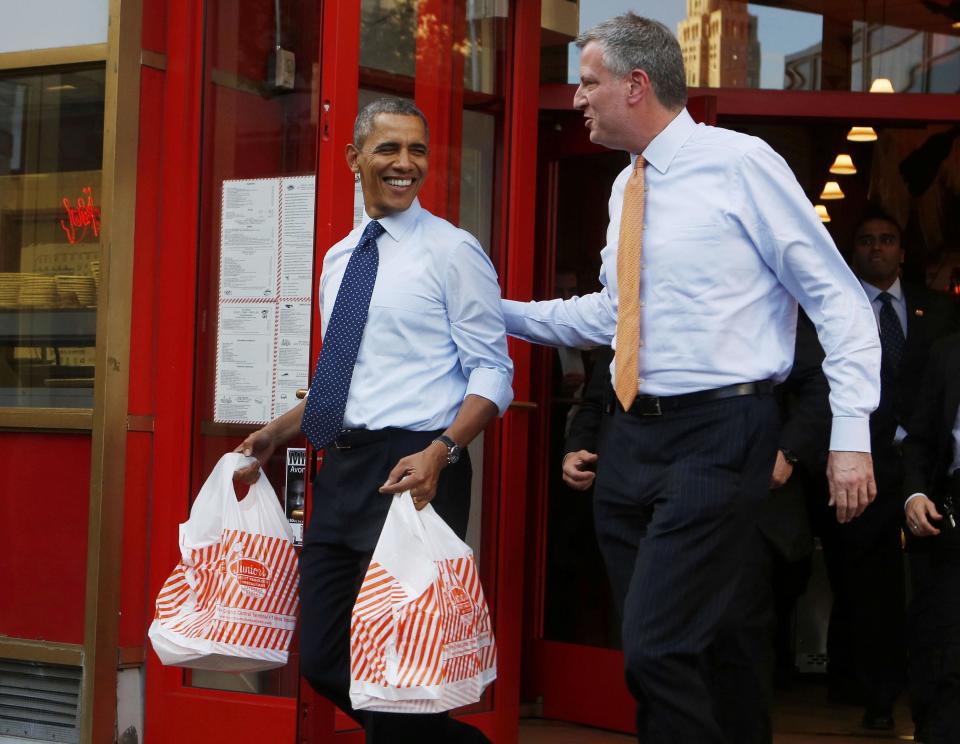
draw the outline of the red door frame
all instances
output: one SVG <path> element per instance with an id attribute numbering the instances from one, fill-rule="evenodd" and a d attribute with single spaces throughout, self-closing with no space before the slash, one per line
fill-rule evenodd
<path id="1" fill-rule="evenodd" d="M 524 640 L 529 646 L 524 694 L 530 698 L 543 697 L 543 717 L 627 732 L 635 732 L 634 703 L 623 680 L 623 652 L 543 639 L 543 610 L 544 602 L 549 445 L 548 408 L 541 399 L 535 429 L 539 434 L 531 443 L 530 456 L 533 474 L 528 517 L 531 523 L 529 562 L 526 578 L 533 590 L 528 592 Z M 937 95 L 737 90 L 731 89 L 690 89 L 688 109 L 695 120 L 710 124 L 723 120 L 855 120 L 859 123 L 891 125 L 903 121 L 951 123 L 960 121 L 960 96 Z M 547 195 L 539 203 L 547 222 L 542 229 L 548 243 L 554 239 L 549 217 L 557 186 L 555 176 L 557 164 L 562 158 L 604 151 L 590 142 L 584 129 L 566 126 L 556 139 L 545 140 L 539 158 L 542 181 L 537 187 Z M 553 84 L 540 87 L 540 109 L 567 112 L 576 117 L 571 104 L 577 86 Z M 541 390 L 549 390 L 550 365 L 542 362 L 531 370 Z M 539 267 L 541 286 L 547 286 L 553 269 L 549 260 Z"/>
<path id="2" fill-rule="evenodd" d="M 158 246 L 150 299 L 133 301 L 154 319 L 154 375 L 155 407 L 153 458 L 144 476 L 156 496 L 150 506 L 147 602 L 151 602 L 178 557 L 173 536 L 186 517 L 191 478 L 189 457 L 184 457 L 184 443 L 192 440 L 197 278 L 187 267 L 198 265 L 204 41 L 203 4 L 192 0 L 146 0 L 163 17 L 166 32 L 162 95 L 163 116 L 141 120 L 141 142 L 158 142 L 161 156 L 142 166 L 140 182 L 163 184 L 154 208 L 138 203 L 138 227 L 144 224 L 143 245 Z M 484 535 L 495 536 L 483 549 L 481 574 L 494 579 L 488 595 L 493 611 L 500 669 L 489 710 L 468 717 L 496 742 L 515 742 L 518 724 L 522 594 L 522 578 L 515 568 L 524 543 L 524 515 L 529 407 L 519 405 L 490 429 L 486 435 Z M 151 651 L 146 652 L 145 738 L 153 742 L 250 741 L 361 742 L 360 732 L 335 733 L 333 707 L 305 691 L 300 700 L 185 687 L 181 670 L 164 668 Z M 497 153 L 497 235 L 500 248 L 494 256 L 506 296 L 531 297 L 533 227 L 540 16 L 538 0 L 511 1 L 512 35 L 504 121 Z M 316 231 L 317 255 L 350 229 L 353 195 L 349 171 L 343 165 L 343 143 L 349 140 L 357 102 L 360 4 L 316 0 L 322 4 L 320 119 L 318 152 Z M 529 400 L 529 349 L 511 342 L 517 401 Z M 437 197 L 441 211 L 456 210 L 456 190 Z M 319 347 L 319 324 L 313 324 L 314 360 Z M 440 114 L 441 101 L 433 105 L 427 99 L 427 115 Z M 175 215 L 175 219 L 156 219 L 161 215 Z"/>

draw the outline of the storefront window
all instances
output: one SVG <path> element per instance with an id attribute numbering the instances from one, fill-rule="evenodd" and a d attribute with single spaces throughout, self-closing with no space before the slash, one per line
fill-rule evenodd
<path id="1" fill-rule="evenodd" d="M 96 64 L 0 72 L 0 407 L 92 408 L 93 392 L 97 292 L 100 273 L 100 209 L 104 103 L 104 65 Z"/>
<path id="2" fill-rule="evenodd" d="M 689 87 L 868 91 L 877 78 L 889 79 L 895 92 L 928 93 L 956 93 L 960 87 L 960 35 L 947 12 L 939 11 L 932 2 L 829 3 L 777 0 L 756 3 L 733 0 L 595 0 L 579 3 L 579 19 L 575 28 L 567 8 L 571 0 L 544 0 L 545 17 L 544 82 L 578 82 L 579 51 L 570 42 L 577 33 L 628 9 L 663 23 L 676 34 L 683 52 Z"/>

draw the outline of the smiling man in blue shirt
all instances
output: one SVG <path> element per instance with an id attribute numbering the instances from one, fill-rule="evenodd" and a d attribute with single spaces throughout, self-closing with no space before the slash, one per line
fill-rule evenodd
<path id="1" fill-rule="evenodd" d="M 314 688 L 364 725 L 367 744 L 476 743 L 488 741 L 479 730 L 440 714 L 393 714 L 352 710 L 349 695 L 349 632 L 351 611 L 394 494 L 409 490 L 418 509 L 430 503 L 461 538 L 466 534 L 472 472 L 466 447 L 512 400 L 512 364 L 507 354 L 499 286 L 494 268 L 473 236 L 423 209 L 416 197 L 428 170 L 428 132 L 425 117 L 411 102 L 381 98 L 360 111 L 346 156 L 364 191 L 365 214 L 360 225 L 326 253 L 319 288 L 324 343 L 307 400 L 247 438 L 237 449 L 265 463 L 277 447 L 302 429 L 316 449 L 326 448 L 325 460 L 314 484 L 312 513 L 301 555 L 301 671 Z M 257 466 L 238 475 L 246 481 L 256 477 Z"/>
<path id="2" fill-rule="evenodd" d="M 868 302 L 784 160 L 760 139 L 695 123 L 685 108 L 687 94 L 682 56 L 677 40 L 663 25 L 628 12 L 580 35 L 581 79 L 573 104 L 583 112 L 592 142 L 631 153 L 632 163 L 613 183 L 606 247 L 602 250 L 601 291 L 578 298 L 527 303 L 504 301 L 506 328 L 511 335 L 555 346 L 614 345 L 613 381 L 620 402 L 601 440 L 594 504 L 598 538 L 622 613 L 627 684 L 637 701 L 638 736 L 644 744 L 687 742 L 714 744 L 731 740 L 720 729 L 704 673 L 703 655 L 731 607 L 760 500 L 766 498 L 776 453 L 778 421 L 772 386 L 786 378 L 792 363 L 799 301 L 814 323 L 826 354 L 823 369 L 829 381 L 833 419 L 828 470 L 831 498 L 843 523 L 860 514 L 876 494 L 870 454 L 869 417 L 879 398 L 880 350 L 876 326 Z M 620 295 L 620 286 L 636 286 L 639 273 L 639 298 Z"/>

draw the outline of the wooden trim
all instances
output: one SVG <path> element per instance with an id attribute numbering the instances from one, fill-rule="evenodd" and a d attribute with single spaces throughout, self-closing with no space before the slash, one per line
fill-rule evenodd
<path id="1" fill-rule="evenodd" d="M 67 65 L 83 63 L 106 62 L 108 55 L 108 43 L 95 44 L 12 52 L 0 53 L 0 70 L 5 70 Z"/>
<path id="2" fill-rule="evenodd" d="M 84 652 L 83 646 L 76 644 L 55 643 L 22 639 L 5 636 L 0 636 L 0 658 L 21 661 L 28 661 L 69 666 L 82 666 Z"/>
<path id="3" fill-rule="evenodd" d="M 90 493 L 87 550 L 84 639 L 84 666 L 80 734 L 82 742 L 113 741 L 117 704 L 117 670 L 121 574 L 123 550 L 123 517 L 125 486 L 130 344 L 140 107 L 142 0 L 109 0 L 108 53 L 105 82 L 102 199 L 101 265 L 104 271 L 98 298 Z"/>
<path id="4" fill-rule="evenodd" d="M 509 409 L 516 410 L 534 410 L 538 408 L 538 403 L 534 401 L 520 401 L 514 400 L 509 404 Z"/>
<path id="5" fill-rule="evenodd" d="M 117 652 L 117 666 L 120 668 L 126 668 L 144 666 L 146 659 L 146 652 L 144 646 L 138 646 L 134 647 L 120 647 Z"/>
<path id="6" fill-rule="evenodd" d="M 155 419 L 153 415 L 128 415 L 126 429 L 129 432 L 154 432 L 155 423 Z"/>
<path id="7" fill-rule="evenodd" d="M 0 408 L 0 430 L 54 430 L 87 431 L 91 430 L 93 425 L 93 412 L 89 409 L 29 408 Z"/>
<path id="8" fill-rule="evenodd" d="M 166 72 L 167 66 L 167 57 L 165 54 L 150 50 L 142 49 L 140 53 L 140 62 L 141 66 L 148 67 Z"/>

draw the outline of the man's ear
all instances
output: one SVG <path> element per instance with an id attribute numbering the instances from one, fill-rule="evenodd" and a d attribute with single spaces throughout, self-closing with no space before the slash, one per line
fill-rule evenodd
<path id="1" fill-rule="evenodd" d="M 348 143 L 345 149 L 345 155 L 346 161 L 352 172 L 359 174 L 359 166 L 358 159 L 360 152 L 356 146 L 352 143 Z"/>
<path id="2" fill-rule="evenodd" d="M 646 97 L 651 90 L 651 83 L 648 74 L 643 69 L 634 69 L 627 75 L 628 90 L 627 97 L 628 103 L 634 104 L 638 103 Z"/>

